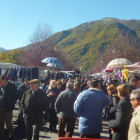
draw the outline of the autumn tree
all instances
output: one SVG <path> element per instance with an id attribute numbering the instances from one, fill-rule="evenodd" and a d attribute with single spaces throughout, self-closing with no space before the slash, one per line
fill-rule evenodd
<path id="1" fill-rule="evenodd" d="M 19 58 L 21 55 L 23 51 L 22 49 L 15 49 L 9 52 L 1 52 L 0 55 L 0 62 L 12 63 L 19 64 L 20 62 L 19 63 Z"/>
<path id="2" fill-rule="evenodd" d="M 75 70 L 73 69 L 77 68 L 71 59 L 69 58 L 66 59 L 66 55 L 63 50 L 56 50 L 55 48 L 56 42 L 54 38 L 50 37 L 52 35 L 52 31 L 50 26 L 48 24 L 43 26 L 44 25 L 39 24 L 35 31 L 30 39 L 30 40 L 32 44 L 26 49 L 25 50 L 20 58 L 20 64 L 24 66 L 46 66 L 45 64 L 41 62 L 44 58 L 49 57 L 55 57 L 61 60 L 64 66 L 65 66 L 65 70 Z"/>
<path id="3" fill-rule="evenodd" d="M 99 55 L 96 60 L 96 63 L 94 65 L 94 71 L 92 72 L 96 73 L 94 72 L 99 72 L 103 69 L 106 68 L 107 64 L 112 60 L 118 58 L 125 58 L 129 60 L 133 63 L 139 61 L 140 61 L 140 50 L 139 46 L 140 48 L 140 43 L 139 39 L 135 36 L 134 36 L 129 33 L 124 33 L 126 34 L 121 34 L 116 41 L 116 42 L 113 43 L 106 47 L 103 51 L 99 53 Z"/>

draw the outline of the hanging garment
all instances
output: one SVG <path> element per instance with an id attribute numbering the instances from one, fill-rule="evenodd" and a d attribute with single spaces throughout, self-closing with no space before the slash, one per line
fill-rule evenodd
<path id="1" fill-rule="evenodd" d="M 4 74 L 4 76 L 8 76 L 7 75 L 9 68 L 7 68 Z"/>
<path id="2" fill-rule="evenodd" d="M 21 68 L 17 68 L 17 77 L 19 77 Z"/>
<path id="3" fill-rule="evenodd" d="M 26 77 L 32 78 L 31 77 L 31 72 L 30 68 L 26 68 Z"/>
<path id="4" fill-rule="evenodd" d="M 17 76 L 17 72 L 16 68 L 12 70 L 14 71 L 11 72 L 11 79 L 12 81 L 16 81 Z"/>
<path id="5" fill-rule="evenodd" d="M 39 68 L 35 67 L 34 66 L 31 70 L 32 75 L 31 76 L 32 79 L 39 79 Z"/>
<path id="6" fill-rule="evenodd" d="M 23 83 L 24 81 L 24 80 L 26 77 L 26 68 L 23 68 L 22 79 Z"/>
<path id="7" fill-rule="evenodd" d="M 19 74 L 19 78 L 22 79 L 23 72 L 23 68 L 21 68 Z"/>

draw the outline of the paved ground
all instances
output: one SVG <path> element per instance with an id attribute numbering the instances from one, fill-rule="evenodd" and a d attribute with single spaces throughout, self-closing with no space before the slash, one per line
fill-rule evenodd
<path id="1" fill-rule="evenodd" d="M 18 109 L 14 110 L 13 115 L 13 123 L 15 130 L 15 140 L 27 140 L 26 137 L 26 133 L 25 129 L 21 130 L 18 130 L 17 125 L 17 120 L 18 110 L 16 110 Z M 58 138 L 57 133 L 59 131 L 56 131 L 56 133 L 51 133 L 47 132 L 48 124 L 49 123 L 44 123 L 43 125 L 42 123 L 42 128 L 40 134 L 40 139 L 38 140 L 56 140 Z M 103 121 L 103 132 L 101 134 L 101 138 L 104 139 L 108 139 L 108 123 L 107 121 Z M 75 137 L 79 138 L 78 126 L 78 122 L 77 120 L 74 133 L 73 137 Z M 4 140 L 8 140 L 8 133 L 7 129 L 5 129 Z"/>

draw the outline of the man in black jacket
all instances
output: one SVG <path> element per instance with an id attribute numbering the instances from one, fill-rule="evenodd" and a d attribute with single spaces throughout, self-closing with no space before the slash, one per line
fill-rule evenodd
<path id="1" fill-rule="evenodd" d="M 66 86 L 66 90 L 60 93 L 55 103 L 55 109 L 57 113 L 58 119 L 59 128 L 58 135 L 60 137 L 72 137 L 72 136 L 74 129 L 76 117 L 76 115 L 73 108 L 74 103 L 77 97 L 77 93 L 74 91 L 73 90 L 73 84 L 70 82 L 68 82 Z M 66 124 L 67 126 L 67 131 L 65 134 L 65 129 L 64 131 Z"/>
<path id="2" fill-rule="evenodd" d="M 27 77 L 24 79 L 24 83 L 19 86 L 17 90 L 18 90 L 19 106 L 19 110 L 18 119 L 18 128 L 21 129 L 22 129 L 24 120 L 23 119 L 23 110 L 22 112 L 20 102 L 21 100 L 24 92 L 25 92 L 30 89 L 29 82 L 30 79 Z"/>
<path id="3" fill-rule="evenodd" d="M 4 128 L 4 124 L 6 120 L 6 125 L 8 129 L 10 134 L 10 138 L 13 139 L 14 137 L 14 131 L 13 127 L 12 122 L 13 111 L 15 107 L 15 104 L 18 98 L 18 94 L 16 86 L 8 81 L 7 80 L 5 76 L 4 75 L 0 76 L 0 87 L 1 85 L 0 92 L 0 140 L 3 140 Z"/>
<path id="4" fill-rule="evenodd" d="M 129 81 L 129 89 L 131 94 L 132 90 L 134 90 L 138 88 L 140 88 L 140 78 L 137 76 L 132 76 Z M 130 95 L 130 94 L 129 93 L 129 95 Z"/>
<path id="5" fill-rule="evenodd" d="M 48 102 L 47 96 L 45 92 L 40 89 L 39 88 L 39 83 L 40 83 L 38 79 L 34 79 L 29 82 L 30 84 L 30 88 L 32 89 L 27 90 L 24 94 L 21 100 L 21 108 L 24 114 L 25 118 L 26 129 L 27 135 L 27 140 L 39 140 L 39 133 L 43 119 L 43 111 L 47 110 L 49 105 Z M 35 127 L 32 126 L 35 125 Z"/>

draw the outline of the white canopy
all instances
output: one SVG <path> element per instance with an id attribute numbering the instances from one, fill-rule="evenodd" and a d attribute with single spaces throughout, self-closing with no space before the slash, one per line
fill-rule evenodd
<path id="1" fill-rule="evenodd" d="M 21 67 L 23 66 L 12 63 L 6 63 L 2 62 L 1 64 L 0 62 L 0 67 Z"/>
<path id="2" fill-rule="evenodd" d="M 108 63 L 107 67 L 112 68 L 119 68 L 123 67 L 127 65 L 133 65 L 131 64 L 133 63 L 128 60 L 124 58 L 118 58 L 116 59 L 115 59 L 109 62 L 109 65 Z"/>

